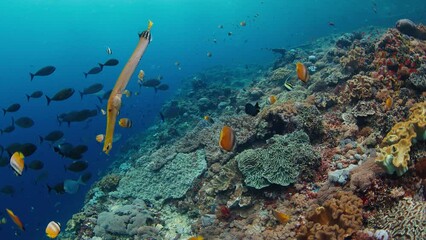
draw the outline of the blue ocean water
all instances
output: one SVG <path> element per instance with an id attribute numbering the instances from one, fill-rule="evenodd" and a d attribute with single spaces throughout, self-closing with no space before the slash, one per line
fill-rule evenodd
<path id="1" fill-rule="evenodd" d="M 83 206 L 84 197 L 90 186 L 108 168 L 121 146 L 132 133 L 139 132 L 160 121 L 158 114 L 163 103 L 173 97 L 173 93 L 182 86 L 182 80 L 204 69 L 217 65 L 232 66 L 250 64 L 270 65 L 275 57 L 268 49 L 280 47 L 291 48 L 330 34 L 349 32 L 368 25 L 392 27 L 399 18 L 409 18 L 416 22 L 425 22 L 426 1 L 400 1 L 396 0 L 370 1 L 305 0 L 301 1 L 273 0 L 150 0 L 91 0 L 27 0 L 15 1 L 5 0 L 0 2 L 0 48 L 1 52 L 0 77 L 1 84 L 0 107 L 5 108 L 14 102 L 22 105 L 18 112 L 0 116 L 0 129 L 10 125 L 12 115 L 15 119 L 24 116 L 30 117 L 36 122 L 32 128 L 24 129 L 17 127 L 15 131 L 0 136 L 0 145 L 5 147 L 15 142 L 37 144 L 38 150 L 25 161 L 40 159 L 45 163 L 44 169 L 39 171 L 28 169 L 18 178 L 9 167 L 0 168 L 0 188 L 6 185 L 13 185 L 16 191 L 12 196 L 0 194 L 0 218 L 5 216 L 8 222 L 0 225 L 0 239 L 45 239 L 44 228 L 50 220 L 59 221 L 64 227 L 68 219 Z M 102 83 L 107 91 L 112 88 L 121 70 L 137 43 L 137 33 L 146 29 L 148 18 L 155 22 L 152 31 L 153 39 L 136 70 L 144 69 L 147 78 L 156 78 L 161 75 L 170 88 L 167 92 L 156 93 L 150 88 L 138 88 L 136 72 L 127 87 L 133 92 L 139 91 L 140 95 L 125 98 L 120 114 L 133 120 L 133 129 L 116 128 L 123 136 L 108 156 L 102 152 L 102 146 L 95 141 L 95 136 L 105 131 L 105 117 L 100 114 L 88 122 L 57 125 L 57 114 L 74 110 L 95 109 L 99 102 L 95 96 L 86 96 L 81 100 L 77 92 L 68 100 L 61 102 L 53 102 L 48 107 L 44 97 L 27 101 L 25 95 L 41 89 L 49 97 L 64 87 L 71 87 L 78 91 L 94 83 Z M 75 145 L 86 144 L 89 148 L 83 159 L 89 162 L 88 172 L 93 173 L 93 178 L 76 195 L 48 193 L 46 184 L 54 185 L 67 179 L 78 179 L 79 174 L 64 171 L 64 166 L 73 160 L 60 158 L 47 143 L 39 144 L 38 136 L 46 134 L 53 130 L 64 131 L 66 141 Z M 101 73 L 84 78 L 83 73 L 110 58 L 117 58 L 120 62 L 118 66 L 106 67 Z M 45 77 L 36 77 L 31 82 L 29 74 L 47 65 L 54 65 L 57 69 L 52 75 Z M 5 212 L 5 208 L 12 209 L 25 225 L 26 231 L 22 232 L 11 222 Z M 35 184 L 35 179 L 42 173 L 48 173 L 48 178 Z M 112 55 L 106 55 L 106 46 L 114 50 Z M 242 21 L 247 23 L 246 27 L 239 26 Z M 174 64 L 179 61 L 181 70 Z M 207 57 L 208 52 L 212 53 L 212 57 Z"/>

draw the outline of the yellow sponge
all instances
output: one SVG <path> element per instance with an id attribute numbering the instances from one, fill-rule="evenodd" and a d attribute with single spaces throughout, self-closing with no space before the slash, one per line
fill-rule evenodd
<path id="1" fill-rule="evenodd" d="M 408 166 L 410 159 L 410 155 L 409 155 L 412 144 L 418 140 L 423 141 L 426 139 L 426 102 L 422 102 L 414 105 L 410 110 L 410 114 L 408 120 L 404 122 L 400 122 L 394 125 L 390 132 L 387 134 L 382 143 L 383 147 L 378 149 L 377 153 L 376 162 L 380 165 L 390 174 L 396 173 L 399 177 L 408 170 Z"/>

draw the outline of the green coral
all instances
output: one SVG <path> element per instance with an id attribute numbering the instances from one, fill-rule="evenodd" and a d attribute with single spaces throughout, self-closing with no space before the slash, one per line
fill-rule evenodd
<path id="1" fill-rule="evenodd" d="M 272 184 L 276 184 L 286 186 L 297 181 L 298 177 L 302 172 L 312 168 L 318 162 L 319 156 L 312 148 L 309 142 L 309 137 L 304 131 L 297 131 L 290 134 L 282 135 L 276 135 L 268 141 L 269 147 L 262 149 L 248 149 L 239 154 L 236 158 L 239 169 L 245 177 L 245 182 L 248 186 L 260 189 L 268 186 Z"/>

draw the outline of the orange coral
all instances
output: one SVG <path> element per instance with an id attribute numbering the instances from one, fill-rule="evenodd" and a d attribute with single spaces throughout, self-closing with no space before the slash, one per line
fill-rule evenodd
<path id="1" fill-rule="evenodd" d="M 325 239 L 323 240 L 343 239 L 360 229 L 362 225 L 362 200 L 350 192 L 338 192 L 333 198 L 328 200 L 321 206 L 317 207 L 308 213 L 306 219 L 309 221 L 299 229 L 299 233 L 297 239 L 302 240 Z"/>

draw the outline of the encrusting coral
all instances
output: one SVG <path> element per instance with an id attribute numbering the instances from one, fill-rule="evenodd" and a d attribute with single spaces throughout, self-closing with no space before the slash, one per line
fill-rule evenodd
<path id="1" fill-rule="evenodd" d="M 421 102 L 414 105 L 410 110 L 409 120 L 397 123 L 385 137 L 382 143 L 384 146 L 378 150 L 378 154 L 376 160 L 376 162 L 380 165 L 390 174 L 397 173 L 398 177 L 402 175 L 408 170 L 408 166 L 410 162 L 410 151 L 412 144 L 419 140 L 426 140 L 426 102 Z"/>
<path id="2" fill-rule="evenodd" d="M 362 200 L 356 196 L 349 192 L 338 192 L 333 198 L 326 201 L 323 205 L 317 207 L 308 213 L 307 218 L 308 222 L 300 228 L 300 232 L 297 237 L 298 240 L 331 240 L 344 239 L 361 228 L 362 224 Z"/>

